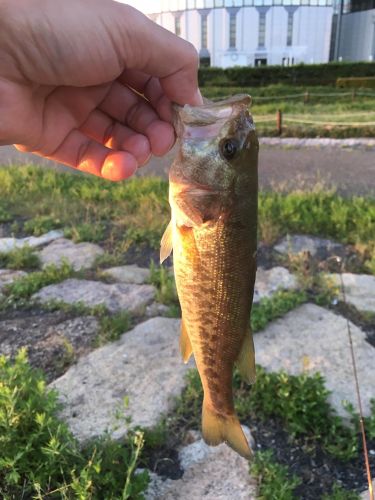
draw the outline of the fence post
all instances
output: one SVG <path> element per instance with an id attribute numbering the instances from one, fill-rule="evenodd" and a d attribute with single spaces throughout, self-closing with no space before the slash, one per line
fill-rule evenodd
<path id="1" fill-rule="evenodd" d="M 356 91 L 354 88 L 352 91 L 352 102 L 354 102 L 356 95 Z"/>
<path id="2" fill-rule="evenodd" d="M 282 136 L 282 112 L 281 110 L 277 110 L 276 118 L 276 122 L 278 135 Z"/>
<path id="3" fill-rule="evenodd" d="M 304 94 L 304 104 L 307 104 L 309 101 L 309 93 L 307 90 Z"/>

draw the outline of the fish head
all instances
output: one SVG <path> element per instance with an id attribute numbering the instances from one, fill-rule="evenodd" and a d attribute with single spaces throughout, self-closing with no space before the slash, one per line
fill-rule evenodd
<path id="1" fill-rule="evenodd" d="M 249 111 L 251 100 L 249 95 L 237 95 L 221 101 L 209 102 L 197 107 L 187 105 L 183 107 L 175 106 L 175 128 L 180 144 L 179 154 L 170 171 L 170 181 L 184 185 L 198 186 L 211 191 L 226 193 L 230 191 L 239 195 L 243 193 L 248 195 L 252 189 L 256 194 L 257 184 L 257 172 L 258 142 L 252 117 Z"/>

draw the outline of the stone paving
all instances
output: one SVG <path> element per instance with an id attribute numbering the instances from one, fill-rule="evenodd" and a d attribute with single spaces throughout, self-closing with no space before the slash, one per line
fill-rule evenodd
<path id="1" fill-rule="evenodd" d="M 125 435 L 129 426 L 153 427 L 173 406 L 174 398 L 182 392 L 186 370 L 195 364 L 183 365 L 178 348 L 180 320 L 162 317 L 169 312 L 166 306 L 155 302 L 156 290 L 149 282 L 150 271 L 136 266 L 119 266 L 101 270 L 98 275 L 107 281 L 72 278 L 43 288 L 31 298 L 36 303 L 48 303 L 52 300 L 71 304 L 82 303 L 90 307 L 103 304 L 110 313 L 128 311 L 145 319 L 115 342 L 93 350 L 92 342 L 98 332 L 98 320 L 91 316 L 68 318 L 60 311 L 35 317 L 27 314 L 21 318 L 10 318 L 0 321 L 0 352 L 13 355 L 23 343 L 29 344 L 30 362 L 45 369 L 48 377 L 55 379 L 50 386 L 57 389 L 64 404 L 62 415 L 76 436 L 82 441 L 107 431 L 116 438 Z M 272 323 L 255 337 L 257 363 L 272 371 L 285 370 L 292 374 L 320 372 L 325 377 L 327 386 L 332 392 L 331 401 L 338 412 L 344 415 L 342 400 L 349 400 L 356 406 L 346 324 L 346 319 L 314 304 L 305 304 Z M 164 480 L 152 473 L 147 498 L 179 499 L 186 500 L 191 498 L 224 499 L 230 498 L 251 499 L 256 497 L 256 486 L 248 471 L 248 463 L 225 446 L 209 449 L 195 432 L 195 438 L 179 450 L 180 463 L 184 473 L 180 480 Z M 0 237 L 0 250 L 7 251 L 25 244 L 44 247 L 39 252 L 42 265 L 53 263 L 59 265 L 65 257 L 75 270 L 90 269 L 103 251 L 99 246 L 88 243 L 76 244 L 61 237 L 61 233 L 55 231 L 38 238 L 11 239 Z M 369 413 L 369 401 L 375 394 L 372 383 L 375 379 L 374 348 L 367 342 L 365 332 L 351 323 L 354 345 L 365 413 Z M 375 276 L 343 274 L 347 301 L 360 311 L 375 313 Z M 279 289 L 298 289 L 297 278 L 284 267 L 277 266 L 266 270 L 259 267 L 255 290 L 255 301 L 271 296 Z M 308 251 L 319 258 L 342 251 L 342 246 L 328 240 L 297 235 L 293 235 L 276 244 L 275 250 L 281 253 Z M 67 345 L 72 345 L 75 363 L 61 376 L 45 361 L 54 357 L 63 365 Z M 23 271 L 0 270 L 0 288 L 24 275 Z M 330 275 L 337 284 L 339 275 Z"/>
<path id="2" fill-rule="evenodd" d="M 69 263 L 75 271 L 79 271 L 83 269 L 90 269 L 93 265 L 97 257 L 101 256 L 105 251 L 98 245 L 90 243 L 76 243 L 64 238 L 59 238 L 41 250 L 39 257 L 42 263 L 43 268 L 52 264 L 59 267 L 64 262 Z"/>

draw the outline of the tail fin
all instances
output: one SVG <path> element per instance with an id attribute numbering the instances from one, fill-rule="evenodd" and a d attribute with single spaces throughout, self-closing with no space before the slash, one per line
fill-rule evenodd
<path id="1" fill-rule="evenodd" d="M 215 446 L 223 442 L 227 444 L 240 455 L 247 459 L 252 458 L 252 452 L 249 446 L 238 419 L 236 415 L 234 414 L 230 416 L 222 416 L 212 411 L 204 400 L 203 404 L 202 417 L 202 433 L 204 441 L 209 445 Z"/>

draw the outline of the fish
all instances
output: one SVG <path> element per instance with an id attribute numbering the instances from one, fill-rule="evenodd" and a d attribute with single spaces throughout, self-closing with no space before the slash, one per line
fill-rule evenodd
<path id="1" fill-rule="evenodd" d="M 173 252 L 173 262 L 176 286 L 182 312 L 180 346 L 183 361 L 187 363 L 193 353 L 203 387 L 202 434 L 205 443 L 214 446 L 224 442 L 248 460 L 252 453 L 235 411 L 232 390 L 233 371 L 236 365 L 243 380 L 250 384 L 255 382 L 255 357 L 250 321 L 256 271 L 258 186 L 258 141 L 253 120 L 249 110 L 251 99 L 249 95 L 236 95 L 221 101 L 207 102 L 200 106 L 175 106 L 175 129 L 179 144 L 178 153 L 169 171 L 169 202 L 171 209 L 171 219 L 161 241 L 160 256 L 161 263 Z"/>

